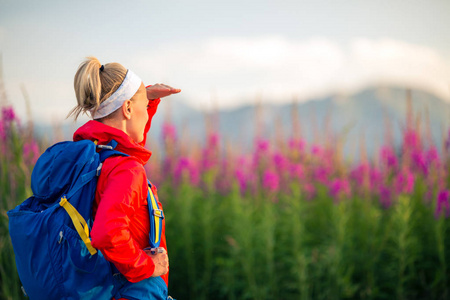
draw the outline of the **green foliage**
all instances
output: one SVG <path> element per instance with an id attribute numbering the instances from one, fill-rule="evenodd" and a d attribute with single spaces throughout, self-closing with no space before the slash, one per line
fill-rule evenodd
<path id="1" fill-rule="evenodd" d="M 25 199 L 30 195 L 30 177 L 32 166 L 27 165 L 23 159 L 23 148 L 24 138 L 19 132 L 14 123 L 10 123 L 11 128 L 3 141 L 3 146 L 0 155 L 0 299 L 22 299 L 24 298 L 16 268 L 13 249 L 9 235 L 7 211 L 13 208 Z"/>
<path id="2" fill-rule="evenodd" d="M 184 183 L 181 188 L 173 189 L 165 186 L 159 190 L 161 199 L 165 199 L 166 222 L 171 225 L 166 229 L 171 261 L 170 282 L 171 294 L 175 297 L 189 299 L 420 299 L 448 299 L 449 219 L 443 218 L 435 219 L 432 208 L 417 195 L 398 197 L 389 209 L 381 208 L 378 202 L 356 197 L 337 203 L 324 193 L 319 192 L 318 197 L 313 200 L 304 199 L 300 190 L 291 195 L 283 195 L 271 200 L 263 196 L 241 195 L 238 190 L 226 195 L 210 194 Z"/>

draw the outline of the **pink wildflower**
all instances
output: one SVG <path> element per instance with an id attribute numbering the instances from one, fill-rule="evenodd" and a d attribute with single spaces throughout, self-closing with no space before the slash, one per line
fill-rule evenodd
<path id="1" fill-rule="evenodd" d="M 273 155 L 273 161 L 276 167 L 276 168 L 279 172 L 282 171 L 286 170 L 288 167 L 289 162 L 288 160 L 282 153 L 278 152 L 277 153 Z"/>
<path id="2" fill-rule="evenodd" d="M 350 178 L 355 181 L 358 186 L 362 186 L 367 178 L 368 178 L 370 170 L 370 168 L 369 164 L 365 163 L 362 163 L 359 165 L 354 169 L 350 172 Z"/>
<path id="3" fill-rule="evenodd" d="M 268 140 L 261 139 L 257 139 L 256 142 L 256 149 L 257 153 L 265 153 L 269 151 L 269 149 L 270 145 Z"/>
<path id="4" fill-rule="evenodd" d="M 167 122 L 165 122 L 162 127 L 162 134 L 163 140 L 167 140 L 174 141 L 176 140 L 176 129 L 174 125 Z"/>
<path id="5" fill-rule="evenodd" d="M 33 140 L 30 141 L 23 144 L 23 156 L 26 164 L 33 165 L 35 164 L 38 159 L 40 154 L 38 144 Z"/>
<path id="6" fill-rule="evenodd" d="M 297 178 L 299 179 L 303 179 L 304 177 L 304 172 L 303 165 L 301 164 L 291 164 L 290 167 L 290 173 L 291 177 Z"/>
<path id="7" fill-rule="evenodd" d="M 380 171 L 376 168 L 372 168 L 370 171 L 370 183 L 372 188 L 379 186 L 382 183 L 383 179 L 381 171 Z"/>
<path id="8" fill-rule="evenodd" d="M 6 133 L 6 129 L 3 122 L 0 121 L 0 141 L 5 141 L 6 139 L 7 134 Z"/>
<path id="9" fill-rule="evenodd" d="M 247 179 L 245 174 L 243 170 L 239 170 L 239 169 L 235 171 L 235 175 L 239 185 L 241 193 L 242 193 L 246 190 L 247 186 Z"/>
<path id="10" fill-rule="evenodd" d="M 395 183 L 396 192 L 399 193 L 411 194 L 413 192 L 415 179 L 413 173 L 408 169 L 407 169 L 397 174 L 394 185 Z"/>
<path id="11" fill-rule="evenodd" d="M 421 147 L 421 143 L 420 138 L 418 134 L 415 130 L 411 129 L 409 129 L 405 131 L 403 137 L 403 147 L 406 149 L 420 149 Z"/>
<path id="12" fill-rule="evenodd" d="M 288 145 L 291 150 L 294 150 L 303 151 L 306 143 L 305 142 L 304 140 L 300 139 L 295 139 L 291 138 L 288 142 Z"/>
<path id="13" fill-rule="evenodd" d="M 447 151 L 450 150 L 450 129 L 448 132 L 447 138 L 445 142 L 445 148 Z"/>
<path id="14" fill-rule="evenodd" d="M 3 107 L 2 110 L 2 118 L 4 122 L 9 123 L 14 122 L 12 121 L 16 120 L 16 116 L 14 110 L 12 106 L 8 106 L 10 107 Z"/>
<path id="15" fill-rule="evenodd" d="M 326 184 L 328 181 L 329 176 L 331 173 L 332 172 L 330 167 L 326 166 L 318 166 L 313 170 L 314 178 L 317 181 L 321 183 Z"/>
<path id="16" fill-rule="evenodd" d="M 426 159 L 427 163 L 429 166 L 435 164 L 436 167 L 438 167 L 442 164 L 441 163 L 438 151 L 435 146 L 433 146 L 427 151 L 426 155 Z"/>
<path id="17" fill-rule="evenodd" d="M 219 165 L 219 136 L 217 133 L 213 133 L 208 135 L 206 147 L 203 149 L 202 154 L 202 166 L 203 170 L 208 170 L 214 167 Z"/>
<path id="18" fill-rule="evenodd" d="M 340 199 L 344 197 L 348 197 L 347 198 L 351 196 L 351 191 L 349 182 L 345 179 L 334 179 L 331 183 L 329 187 L 329 190 L 332 197 L 336 199 Z"/>
<path id="19" fill-rule="evenodd" d="M 266 170 L 263 175 L 263 186 L 267 189 L 272 192 L 276 192 L 279 190 L 280 182 L 278 174 L 269 170 Z"/>
<path id="20" fill-rule="evenodd" d="M 421 150 L 417 149 L 412 152 L 412 161 L 413 165 L 417 170 L 421 171 L 424 175 L 428 175 L 428 166 L 426 160 L 425 154 Z"/>
<path id="21" fill-rule="evenodd" d="M 392 202 L 391 193 L 390 189 L 387 186 L 381 185 L 379 189 L 380 202 L 381 204 L 384 208 L 388 208 L 390 207 Z"/>
<path id="22" fill-rule="evenodd" d="M 219 147 L 220 137 L 218 133 L 213 133 L 209 135 L 208 136 L 208 140 L 207 144 L 209 148 L 211 148 L 215 149 Z"/>
<path id="23" fill-rule="evenodd" d="M 449 198 L 450 194 L 449 190 L 443 190 L 439 192 L 437 199 L 435 215 L 436 218 L 439 218 L 444 213 L 445 217 L 449 217 L 450 215 L 450 207 Z"/>
<path id="24" fill-rule="evenodd" d="M 182 181 L 183 177 L 187 176 L 187 177 L 190 181 L 190 183 L 194 185 L 198 185 L 200 180 L 199 172 L 198 169 L 194 164 L 189 158 L 181 157 L 183 158 L 180 158 L 175 168 L 174 172 L 174 176 L 177 182 L 178 182 Z"/>
<path id="25" fill-rule="evenodd" d="M 386 146 L 382 147 L 380 152 L 381 160 L 388 168 L 393 168 L 397 167 L 398 163 L 398 160 L 396 155 L 392 148 L 389 146 Z"/>
<path id="26" fill-rule="evenodd" d="M 323 148 L 321 146 L 317 145 L 313 145 L 311 149 L 311 153 L 316 156 L 321 156 L 323 153 Z"/>

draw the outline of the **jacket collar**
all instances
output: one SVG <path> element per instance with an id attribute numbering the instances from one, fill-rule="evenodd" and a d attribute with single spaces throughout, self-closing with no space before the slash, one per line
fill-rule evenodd
<path id="1" fill-rule="evenodd" d="M 138 159 L 142 165 L 146 164 L 151 156 L 152 152 L 144 147 L 144 143 L 137 143 L 123 131 L 94 120 L 91 120 L 82 126 L 74 133 L 73 138 L 74 141 L 85 140 L 89 140 L 93 141 L 97 140 L 99 145 L 105 145 L 114 139 L 118 144 L 115 150 L 125 153 Z"/>

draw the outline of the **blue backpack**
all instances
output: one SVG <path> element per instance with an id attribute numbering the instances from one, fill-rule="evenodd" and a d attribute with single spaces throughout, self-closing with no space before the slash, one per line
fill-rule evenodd
<path id="1" fill-rule="evenodd" d="M 109 145 L 97 145 L 91 141 L 84 140 L 76 142 L 61 142 L 50 147 L 37 161 L 31 177 L 31 186 L 33 195 L 8 213 L 9 221 L 9 230 L 15 254 L 15 260 L 24 291 L 31 299 L 111 299 L 121 287 L 113 276 L 118 273 L 114 266 L 105 259 L 101 252 L 92 247 L 89 233 L 93 223 L 92 210 L 97 182 L 103 162 L 112 155 L 128 156 L 114 149 L 117 144 L 114 140 Z M 149 208 L 152 228 L 149 234 L 150 244 L 154 251 L 159 245 L 163 216 L 149 187 Z"/>

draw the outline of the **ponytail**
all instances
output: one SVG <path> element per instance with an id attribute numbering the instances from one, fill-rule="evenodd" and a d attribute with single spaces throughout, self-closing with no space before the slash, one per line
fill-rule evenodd
<path id="1" fill-rule="evenodd" d="M 117 90 L 125 78 L 127 71 L 120 63 L 109 63 L 103 66 L 97 58 L 93 57 L 88 57 L 85 61 L 81 63 L 74 77 L 74 87 L 78 105 L 71 110 L 68 116 L 74 115 L 75 121 L 80 114 L 89 112 L 93 116 L 101 103 Z"/>

